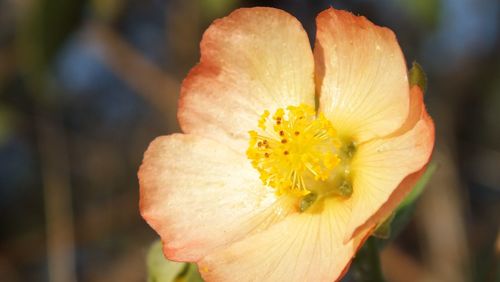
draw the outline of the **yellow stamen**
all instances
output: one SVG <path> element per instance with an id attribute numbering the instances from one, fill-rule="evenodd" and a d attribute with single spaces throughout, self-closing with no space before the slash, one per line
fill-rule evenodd
<path id="1" fill-rule="evenodd" d="M 271 118 L 268 110 L 261 115 L 258 124 L 259 131 L 250 131 L 250 142 L 247 154 L 254 168 L 258 170 L 263 183 L 276 189 L 277 194 L 289 193 L 299 196 L 308 195 L 315 182 L 324 182 L 334 177 L 333 173 L 340 161 L 338 154 L 341 143 L 330 121 L 321 113 L 317 116 L 313 107 L 303 104 L 298 106 L 290 106 L 285 110 L 279 107 Z"/>

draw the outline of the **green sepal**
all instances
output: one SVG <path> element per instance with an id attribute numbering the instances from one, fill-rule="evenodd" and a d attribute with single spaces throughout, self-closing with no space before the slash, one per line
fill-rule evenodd
<path id="1" fill-rule="evenodd" d="M 160 241 L 157 241 L 153 243 L 148 252 L 147 257 L 148 282 L 203 282 L 195 264 L 190 263 L 169 261 L 163 256 L 162 245 Z"/>
<path id="2" fill-rule="evenodd" d="M 417 85 L 421 88 L 423 92 L 425 92 L 427 88 L 427 76 L 423 69 L 421 65 L 415 61 L 412 63 L 412 67 L 409 71 L 409 75 L 408 73 L 410 87 L 416 85 Z"/>
<path id="3" fill-rule="evenodd" d="M 393 220 L 395 217 L 395 213 L 390 213 L 392 214 L 388 217 L 378 225 L 372 235 L 373 236 L 380 239 L 389 239 L 391 236 L 392 224 Z"/>
<path id="4" fill-rule="evenodd" d="M 435 163 L 431 163 L 410 192 L 402 202 L 391 215 L 380 223 L 370 237 L 360 249 L 354 258 L 351 270 L 352 277 L 354 281 L 363 282 L 372 281 L 381 282 L 385 281 L 380 265 L 379 252 L 384 246 L 398 235 L 411 219 L 414 209 L 416 201 L 422 193 L 426 185 L 436 170 L 437 166 Z"/>
<path id="5" fill-rule="evenodd" d="M 415 206 L 416 200 L 419 198 L 427 184 L 438 167 L 435 163 L 431 163 L 415 185 L 412 190 L 404 199 L 391 215 L 379 224 L 372 235 L 378 239 L 386 239 L 378 242 L 381 247 L 387 243 L 385 241 L 393 239 L 401 232 L 411 219 Z"/>
<path id="6" fill-rule="evenodd" d="M 419 198 L 430 179 L 435 172 L 437 168 L 437 164 L 435 163 L 430 163 L 427 168 L 423 175 L 420 178 L 411 191 L 405 198 L 398 207 L 396 211 L 400 210 L 412 204 Z"/>
<path id="7" fill-rule="evenodd" d="M 163 254 L 162 249 L 162 245 L 160 241 L 155 241 L 152 245 L 149 250 L 147 256 L 148 282 L 173 282 L 183 271 L 186 267 L 188 263 L 174 262 L 166 260 Z"/>

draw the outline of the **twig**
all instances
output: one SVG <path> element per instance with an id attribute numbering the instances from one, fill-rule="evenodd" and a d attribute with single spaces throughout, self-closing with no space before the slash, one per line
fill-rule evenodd
<path id="1" fill-rule="evenodd" d="M 37 133 L 40 155 L 40 163 L 44 192 L 44 196 L 46 223 L 47 245 L 48 267 L 49 281 L 54 282 L 67 282 L 76 281 L 75 273 L 74 242 L 74 228 L 73 224 L 72 199 L 70 187 L 68 153 L 65 136 L 56 120 L 41 114 L 36 120 Z"/>

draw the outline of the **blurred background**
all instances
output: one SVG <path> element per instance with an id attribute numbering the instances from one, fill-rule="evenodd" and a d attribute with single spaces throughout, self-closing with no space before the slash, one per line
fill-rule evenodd
<path id="1" fill-rule="evenodd" d="M 316 14 L 332 5 L 367 17 L 377 24 L 389 27 L 396 33 L 409 65 L 415 59 L 427 71 L 429 82 L 425 100 L 437 126 L 437 141 L 434 160 L 438 168 L 417 206 L 412 220 L 396 240 L 385 248 L 382 254 L 382 266 L 388 281 L 500 281 L 500 2 L 496 0 L 387 0 L 315 1 L 299 0 L 277 1 L 197 0 L 0 0 L 0 281 L 146 281 L 145 255 L 156 234 L 147 226 L 138 213 L 138 185 L 136 173 L 148 144 L 154 137 L 178 131 L 176 112 L 179 84 L 188 71 L 199 59 L 198 45 L 203 32 L 212 21 L 241 6 L 273 6 L 286 10 L 300 20 L 313 40 L 315 32 L 314 19 Z"/>

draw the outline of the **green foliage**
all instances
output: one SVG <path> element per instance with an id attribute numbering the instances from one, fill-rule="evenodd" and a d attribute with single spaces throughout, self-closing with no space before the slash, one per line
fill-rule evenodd
<path id="1" fill-rule="evenodd" d="M 175 262 L 165 259 L 162 250 L 162 245 L 160 241 L 156 241 L 150 248 L 147 257 L 148 282 L 201 282 L 203 281 L 199 273 L 195 264 L 182 262 Z"/>
<path id="2" fill-rule="evenodd" d="M 203 282 L 203 280 L 200 274 L 196 265 L 197 264 L 189 263 L 188 266 L 187 270 L 184 276 L 180 277 L 181 278 L 176 281 L 178 282 Z"/>

